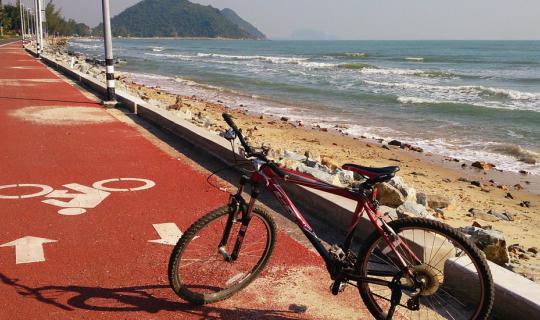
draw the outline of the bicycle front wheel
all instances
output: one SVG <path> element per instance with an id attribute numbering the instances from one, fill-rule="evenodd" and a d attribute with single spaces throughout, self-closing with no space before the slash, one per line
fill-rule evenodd
<path id="1" fill-rule="evenodd" d="M 255 207 L 252 212 L 252 217 L 245 234 L 237 260 L 228 261 L 218 249 L 223 236 L 229 215 L 229 207 L 225 206 L 207 214 L 192 225 L 180 239 L 173 251 L 169 263 L 169 281 L 174 291 L 182 298 L 194 304 L 200 305 L 220 301 L 228 298 L 242 289 L 252 282 L 265 267 L 273 251 L 276 238 L 276 226 L 271 216 L 265 210 Z M 241 230 L 242 223 L 234 219 L 225 250 L 231 254 Z"/>
<path id="2" fill-rule="evenodd" d="M 414 275 L 423 285 L 414 292 L 402 289 L 401 299 L 395 310 L 393 319 L 465 319 L 474 320 L 487 318 L 492 307 L 494 298 L 494 290 L 493 281 L 486 261 L 480 250 L 460 232 L 442 223 L 428 219 L 412 218 L 393 221 L 388 224 L 396 233 L 399 238 L 392 241 Z M 357 272 L 362 276 L 383 279 L 387 281 L 397 280 L 404 287 L 411 287 L 413 282 L 407 275 L 402 275 L 398 257 L 383 238 L 376 232 L 370 236 L 360 251 L 357 263 Z M 369 310 L 376 319 L 386 319 L 391 305 L 392 290 L 386 285 L 364 282 L 358 284 L 361 297 Z"/>

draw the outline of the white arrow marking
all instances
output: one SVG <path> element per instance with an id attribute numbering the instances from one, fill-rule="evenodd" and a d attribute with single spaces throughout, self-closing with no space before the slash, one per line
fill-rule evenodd
<path id="1" fill-rule="evenodd" d="M 161 238 L 156 240 L 149 240 L 149 242 L 170 245 L 175 245 L 182 236 L 183 234 L 175 223 L 163 223 L 161 224 L 153 224 L 154 229 L 155 229 Z"/>
<path id="2" fill-rule="evenodd" d="M 43 244 L 48 243 L 53 243 L 58 241 L 44 238 L 35 237 L 29 236 L 24 237 L 11 242 L 0 245 L 0 247 L 10 247 L 14 246 L 16 255 L 16 264 L 22 264 L 27 263 L 40 262 L 45 261 L 44 253 Z"/>
<path id="3" fill-rule="evenodd" d="M 69 201 L 62 201 L 54 199 L 41 201 L 44 203 L 64 208 L 70 208 L 59 210 L 59 214 L 72 215 L 81 214 L 87 211 L 82 208 L 94 208 L 110 195 L 110 193 L 105 191 L 100 190 L 74 183 L 65 185 L 63 186 L 81 193 L 68 193 L 68 190 L 56 190 L 46 196 L 48 198 L 58 198 L 73 199 Z"/>

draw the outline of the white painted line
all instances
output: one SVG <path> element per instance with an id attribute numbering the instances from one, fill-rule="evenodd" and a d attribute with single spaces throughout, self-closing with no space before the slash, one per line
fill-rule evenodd
<path id="1" fill-rule="evenodd" d="M 30 70 L 33 69 L 40 69 L 43 67 L 37 66 L 12 66 L 14 67 L 9 67 L 7 68 L 14 69 Z"/>
<path id="2" fill-rule="evenodd" d="M 23 199 L 43 196 L 53 192 L 54 189 L 51 187 L 46 185 L 34 184 L 15 184 L 11 185 L 8 185 L 0 186 L 0 190 L 3 189 L 15 188 L 22 187 L 28 187 L 41 188 L 42 190 L 38 192 L 30 194 L 20 195 L 9 196 L 3 195 L 0 194 L 0 199 Z"/>
<path id="3" fill-rule="evenodd" d="M 15 247 L 16 260 L 16 264 L 32 263 L 45 261 L 44 251 L 43 244 L 48 243 L 53 243 L 58 241 L 44 238 L 34 237 L 30 236 L 26 236 L 10 242 L 0 245 L 0 247 Z"/>
<path id="4" fill-rule="evenodd" d="M 147 179 L 133 178 L 112 178 L 114 179 L 109 179 L 96 182 L 92 185 L 93 188 L 105 191 L 114 192 L 118 192 L 139 191 L 149 189 L 156 185 L 156 183 L 152 181 Z M 105 184 L 113 182 L 118 182 L 120 181 L 135 181 L 145 183 L 142 186 L 133 188 L 112 188 L 104 186 Z"/>
<path id="5" fill-rule="evenodd" d="M 182 236 L 183 234 L 175 223 L 163 223 L 161 224 L 153 224 L 154 228 L 159 235 L 160 239 L 154 240 L 150 240 L 147 242 L 169 245 L 175 245 Z"/>

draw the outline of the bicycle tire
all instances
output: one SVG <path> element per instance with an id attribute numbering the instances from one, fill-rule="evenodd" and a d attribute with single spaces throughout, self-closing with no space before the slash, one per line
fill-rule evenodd
<path id="1" fill-rule="evenodd" d="M 192 291 L 182 282 L 182 278 L 179 272 L 179 268 L 181 265 L 183 253 L 189 245 L 201 232 L 206 227 L 220 218 L 229 215 L 229 206 L 224 206 L 209 213 L 201 218 L 190 226 L 183 236 L 179 240 L 172 253 L 169 261 L 168 276 L 171 287 L 178 296 L 191 303 L 197 305 L 201 305 L 218 302 L 226 299 L 230 297 L 246 287 L 257 277 L 267 264 L 272 254 L 276 240 L 276 226 L 273 218 L 263 209 L 255 206 L 252 212 L 254 218 L 259 217 L 265 224 L 268 233 L 268 237 L 263 254 L 249 274 L 239 282 L 232 286 L 219 291 L 208 294 L 204 294 Z M 236 241 L 236 235 L 231 232 L 230 237 L 233 243 Z M 242 251 L 240 251 L 240 258 L 242 255 Z M 249 234 L 249 225 L 247 231 Z"/>
<path id="2" fill-rule="evenodd" d="M 478 270 L 478 277 L 482 280 L 483 290 L 480 299 L 482 299 L 476 311 L 469 319 L 487 319 L 493 306 L 494 300 L 494 286 L 492 277 L 486 260 L 482 252 L 463 234 L 457 230 L 447 225 L 437 221 L 421 218 L 407 218 L 405 219 L 400 219 L 390 222 L 389 225 L 398 235 L 401 230 L 417 228 L 430 231 L 447 236 L 461 246 L 467 253 Z M 356 268 L 360 275 L 367 275 L 367 270 L 368 262 L 372 248 L 382 239 L 378 232 L 374 232 L 365 242 L 359 252 Z M 387 313 L 382 310 L 374 300 L 373 296 L 370 292 L 369 284 L 365 282 L 363 283 L 358 283 L 358 290 L 366 306 L 375 319 L 382 320 L 386 319 Z"/>

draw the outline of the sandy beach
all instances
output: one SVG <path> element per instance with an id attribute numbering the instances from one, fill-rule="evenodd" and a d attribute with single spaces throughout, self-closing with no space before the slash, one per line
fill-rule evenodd
<path id="1" fill-rule="evenodd" d="M 412 189 L 434 197 L 441 196 L 450 203 L 441 210 L 428 210 L 437 218 L 454 227 L 476 226 L 501 231 L 505 238 L 505 245 L 509 249 L 509 262 L 506 267 L 540 283 L 540 256 L 536 253 L 540 245 L 540 217 L 537 212 L 540 205 L 540 178 L 534 175 L 521 173 L 501 172 L 496 169 L 485 170 L 472 167 L 470 162 L 466 162 L 425 152 L 414 147 L 406 145 L 407 141 L 399 142 L 405 147 L 401 148 L 394 143 L 366 138 L 352 137 L 343 132 L 347 127 L 322 128 L 283 118 L 279 118 L 250 111 L 242 106 L 228 105 L 204 100 L 195 96 L 181 96 L 167 92 L 157 87 L 150 87 L 135 82 L 129 73 L 117 73 L 118 90 L 126 90 L 175 114 L 180 118 L 185 119 L 214 132 L 222 132 L 227 126 L 220 116 L 224 112 L 231 113 L 250 140 L 251 144 L 259 147 L 263 145 L 271 148 L 270 154 L 276 158 L 285 151 L 291 151 L 299 155 L 310 154 L 331 170 L 340 167 L 347 162 L 376 167 L 398 165 L 401 169 L 398 174 Z M 490 214 L 471 214 L 472 208 L 474 213 L 480 212 L 485 213 L 490 212 L 509 213 L 513 221 L 496 219 Z M 102 71 L 95 71 L 100 68 L 91 66 L 92 71 L 86 70 L 88 74 L 98 77 L 103 77 Z M 57 54 L 57 59 L 67 61 L 72 58 Z"/>

